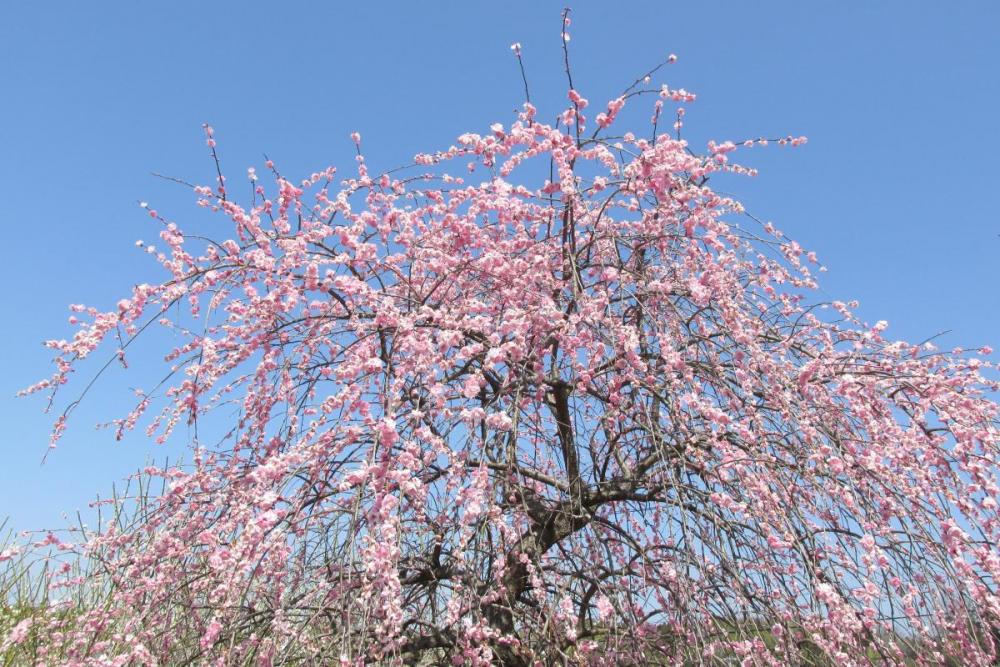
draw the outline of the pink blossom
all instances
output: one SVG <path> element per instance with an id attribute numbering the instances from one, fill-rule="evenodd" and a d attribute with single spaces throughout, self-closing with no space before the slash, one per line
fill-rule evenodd
<path id="1" fill-rule="evenodd" d="M 804 663 L 820 652 L 841 664 L 905 661 L 889 628 L 905 626 L 930 665 L 956 646 L 965 665 L 993 665 L 998 651 L 977 629 L 1000 622 L 1000 518 L 1000 441 L 997 369 L 988 347 L 948 350 L 884 339 L 885 321 L 869 326 L 856 316 L 857 302 L 826 302 L 815 277 L 817 256 L 766 223 L 758 226 L 738 201 L 715 184 L 756 171 L 738 163 L 739 146 L 802 145 L 804 136 L 690 144 L 680 134 L 694 92 L 663 86 L 654 100 L 628 91 L 607 103 L 585 135 L 587 99 L 574 88 L 556 109 L 525 104 L 509 118 L 455 134 L 456 142 L 420 152 L 410 167 L 378 169 L 357 152 L 348 170 L 320 169 L 286 179 L 270 160 L 245 193 L 226 192 L 211 127 L 205 126 L 213 184 L 193 187 L 194 204 L 213 221 L 170 222 L 143 203 L 160 235 L 162 250 L 142 244 L 161 274 L 100 308 L 74 304 L 69 334 L 45 342 L 55 359 L 52 374 L 23 392 L 46 392 L 56 408 L 52 447 L 71 422 L 91 355 L 145 366 L 139 374 L 163 380 L 111 417 L 116 438 L 136 428 L 153 442 L 189 449 L 179 465 L 145 467 L 119 497 L 97 502 L 116 521 L 77 533 L 34 532 L 0 553 L 0 562 L 21 560 L 22 548 L 49 560 L 47 585 L 102 601 L 69 614 L 45 607 L 7 638 L 31 636 L 32 659 L 54 664 L 170 664 L 185 656 L 202 664 L 369 664 L 430 661 L 480 665 L 557 661 L 560 655 L 591 664 L 687 664 L 707 660 L 773 665 Z M 624 120 L 624 104 L 648 104 L 641 127 L 600 131 Z M 77 564 L 97 564 L 91 577 L 77 576 Z M 662 112 L 676 119 L 676 132 L 664 132 Z M 775 641 L 761 639 L 761 619 Z"/>
<path id="2" fill-rule="evenodd" d="M 33 618 L 25 618 L 17 623 L 10 631 L 0 646 L 7 647 L 19 645 L 27 639 L 34 622 Z"/>
<path id="3" fill-rule="evenodd" d="M 218 620 L 214 619 L 208 624 L 200 641 L 200 645 L 203 650 L 206 650 L 214 644 L 221 633 L 222 627 L 221 623 Z"/>

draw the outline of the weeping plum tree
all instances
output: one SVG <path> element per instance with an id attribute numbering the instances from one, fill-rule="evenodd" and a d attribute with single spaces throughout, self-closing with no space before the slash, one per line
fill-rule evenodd
<path id="1" fill-rule="evenodd" d="M 119 436 L 142 423 L 151 437 L 184 437 L 191 447 L 187 465 L 146 469 L 143 478 L 163 477 L 163 494 L 117 500 L 117 515 L 71 547 L 93 568 L 89 580 L 53 583 L 86 587 L 96 596 L 90 607 L 44 609 L 9 634 L 5 646 L 31 645 L 36 659 L 53 664 L 507 664 L 939 664 L 950 656 L 969 664 L 989 664 L 999 651 L 992 629 L 1000 622 L 997 409 L 988 350 L 947 352 L 884 338 L 885 324 L 865 325 L 847 304 L 814 300 L 815 257 L 709 186 L 713 174 L 750 172 L 732 161 L 733 152 L 765 141 L 711 143 L 697 152 L 680 135 L 686 90 L 649 87 L 656 69 L 596 112 L 569 82 L 567 110 L 545 123 L 529 100 L 510 125 L 462 135 L 446 150 L 417 155 L 408 171 L 369 172 L 357 134 L 357 171 L 344 179 L 331 168 L 294 183 L 269 164 L 273 184 L 250 172 L 252 194 L 240 203 L 219 171 L 217 184 L 194 187 L 199 204 L 229 222 L 228 238 L 203 239 L 149 209 L 161 229 L 163 282 L 139 285 L 110 312 L 76 306 L 79 330 L 71 339 L 48 342 L 57 354 L 55 375 L 27 391 L 53 391 L 106 339 L 118 355 L 148 327 L 164 326 L 184 342 L 166 354 L 167 379 L 115 423 Z M 621 109 L 652 97 L 652 123 L 638 135 L 618 127 Z M 230 420 L 225 438 L 206 444 L 195 429 L 214 412 Z"/>

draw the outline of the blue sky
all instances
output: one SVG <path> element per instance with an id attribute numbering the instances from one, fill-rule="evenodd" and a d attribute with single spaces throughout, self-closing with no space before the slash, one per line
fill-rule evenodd
<path id="1" fill-rule="evenodd" d="M 156 231 L 135 202 L 143 199 L 180 224 L 197 213 L 188 191 L 150 176 L 152 171 L 210 184 L 213 172 L 200 130 L 206 120 L 215 126 L 224 167 L 233 178 L 270 155 L 286 174 L 305 175 L 328 164 L 352 168 L 351 131 L 361 131 L 370 164 L 376 169 L 403 164 L 416 153 L 445 147 L 466 131 L 483 132 L 491 122 L 509 122 L 524 93 L 509 44 L 522 43 L 533 101 L 548 119 L 565 103 L 559 36 L 560 2 L 332 3 L 205 2 L 8 3 L 0 23 L 0 214 L 6 253 L 0 265 L 0 424 L 0 512 L 18 529 L 55 527 L 146 459 L 180 456 L 180 442 L 157 447 L 136 434 L 120 443 L 92 424 L 124 414 L 136 374 L 113 371 L 98 384 L 76 415 L 59 449 L 40 467 L 51 422 L 42 398 L 14 399 L 15 392 L 49 373 L 49 355 L 39 341 L 71 335 L 66 304 L 81 302 L 108 309 L 135 283 L 157 280 L 158 268 L 132 244 Z M 998 170 L 1000 87 L 1000 2 L 575 2 L 571 46 L 576 87 L 598 106 L 671 52 L 680 56 L 659 81 L 699 93 L 685 120 L 690 141 L 807 134 L 810 140 L 803 149 L 753 149 L 741 160 L 760 169 L 760 177 L 725 182 L 756 216 L 769 220 L 818 254 L 827 267 L 820 298 L 860 299 L 866 320 L 888 319 L 897 338 L 922 339 L 948 329 L 943 345 L 1000 345 Z M 158 369 L 157 350 L 151 346 L 131 362 Z M 63 399 L 83 387 L 79 377 Z"/>

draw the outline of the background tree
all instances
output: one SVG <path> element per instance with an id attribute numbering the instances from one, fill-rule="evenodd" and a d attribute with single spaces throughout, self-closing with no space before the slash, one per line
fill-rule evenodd
<path id="1" fill-rule="evenodd" d="M 956 655 L 966 664 L 990 664 L 998 651 L 991 630 L 998 623 L 997 412 L 992 365 L 976 355 L 890 340 L 853 316 L 850 303 L 813 303 L 815 257 L 708 185 L 713 174 L 749 172 L 729 160 L 734 150 L 766 141 L 712 143 L 697 153 L 681 137 L 685 90 L 648 87 L 657 67 L 595 113 L 573 85 L 566 51 L 569 105 L 552 124 L 540 120 L 529 100 L 512 124 L 462 136 L 447 150 L 417 155 L 409 169 L 370 174 L 358 143 L 357 173 L 340 182 L 333 167 L 294 184 L 268 162 L 274 185 L 266 189 L 252 170 L 249 201 L 239 203 L 220 170 L 214 187 L 194 186 L 200 204 L 232 223 L 230 238 L 203 238 L 160 216 L 164 282 L 139 285 L 109 313 L 79 306 L 79 330 L 71 340 L 51 341 L 58 370 L 29 392 L 59 389 L 77 364 L 110 337 L 118 359 L 145 328 L 162 325 L 184 341 L 167 354 L 168 375 L 115 425 L 120 436 L 149 415 L 147 433 L 164 440 L 180 425 L 191 432 L 191 464 L 145 470 L 139 481 L 163 477 L 163 493 L 138 492 L 112 501 L 113 517 L 79 545 L 43 540 L 83 559 L 93 570 L 85 582 L 68 565 L 56 585 L 90 591 L 91 605 L 53 606 L 14 628 L 5 641 L 38 659 L 93 664 L 415 664 L 633 664 L 699 662 L 720 664 L 935 663 Z M 657 96 L 645 139 L 617 128 L 618 113 L 647 94 Z M 218 442 L 200 437 L 199 426 L 218 414 L 232 421 Z M 74 402 L 55 424 L 58 438 Z"/>

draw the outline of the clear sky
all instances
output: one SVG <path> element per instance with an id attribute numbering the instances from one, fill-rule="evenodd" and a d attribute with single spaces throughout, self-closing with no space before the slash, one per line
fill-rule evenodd
<path id="1" fill-rule="evenodd" d="M 135 283 L 157 280 L 161 272 L 133 244 L 157 231 L 136 204 L 143 199 L 180 224 L 197 212 L 188 191 L 148 175 L 155 171 L 210 185 L 212 173 L 200 128 L 204 121 L 215 126 L 223 164 L 232 179 L 261 164 L 264 151 L 289 175 L 305 175 L 328 164 L 352 168 L 350 132 L 360 130 L 372 169 L 401 165 L 418 152 L 447 147 L 459 134 L 510 121 L 524 94 L 510 44 L 522 42 L 533 100 L 547 119 L 562 109 L 566 93 L 558 38 L 560 2 L 241 2 L 8 2 L 0 17 L 0 210 L 6 256 L 0 262 L 0 511 L 17 529 L 53 527 L 145 460 L 182 454 L 180 442 L 158 447 L 135 434 L 120 443 L 92 425 L 126 413 L 133 372 L 113 371 L 94 388 L 58 449 L 40 466 L 51 421 L 42 398 L 14 399 L 14 392 L 50 373 L 49 355 L 39 341 L 71 335 L 66 304 L 81 302 L 109 309 Z M 687 136 L 693 141 L 807 134 L 810 143 L 800 149 L 752 149 L 741 161 L 760 168 L 760 177 L 725 183 L 759 218 L 770 219 L 828 265 L 820 298 L 860 299 L 866 320 L 888 319 L 895 336 L 918 341 L 947 329 L 944 345 L 1000 345 L 999 216 L 1000 2 L 964 2 L 591 2 L 574 2 L 571 47 L 576 88 L 599 106 L 671 52 L 680 56 L 659 81 L 699 93 L 687 112 Z M 131 362 L 160 363 L 150 347 Z M 80 376 L 63 397 L 73 398 L 88 378 Z"/>

